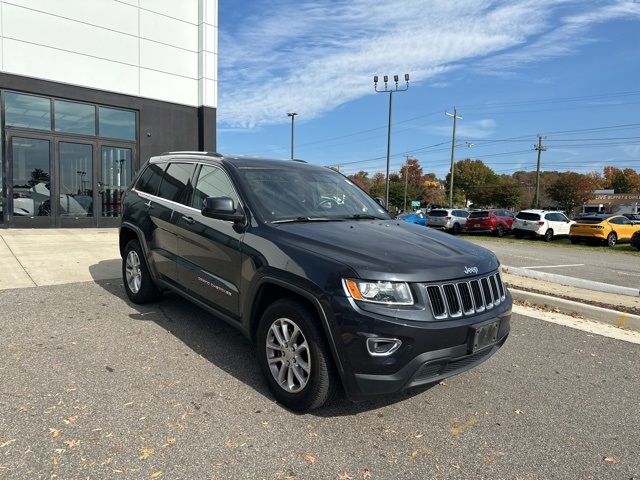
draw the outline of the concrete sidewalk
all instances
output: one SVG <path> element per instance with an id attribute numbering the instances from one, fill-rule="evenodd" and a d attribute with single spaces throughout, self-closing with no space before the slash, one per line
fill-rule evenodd
<path id="1" fill-rule="evenodd" d="M 0 231 L 0 290 L 7 289 L 80 282 L 117 278 L 121 275 L 120 270 L 117 229 L 9 229 Z"/>
<path id="2" fill-rule="evenodd" d="M 0 290 L 112 279 L 119 279 L 121 275 L 121 261 L 118 249 L 118 229 L 16 229 L 12 230 L 0 230 Z M 566 286 L 531 278 L 503 273 L 503 278 L 514 294 L 514 299 L 544 307 L 616 325 L 634 328 L 636 324 L 640 325 L 640 297 L 633 297 Z M 637 316 L 626 323 L 621 325 L 616 314 L 620 312 Z M 585 310 L 586 306 L 593 306 L 592 311 Z M 603 313 L 602 308 L 610 310 Z"/>

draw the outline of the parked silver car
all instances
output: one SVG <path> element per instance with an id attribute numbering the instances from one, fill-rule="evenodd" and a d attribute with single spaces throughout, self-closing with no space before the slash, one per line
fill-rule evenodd
<path id="1" fill-rule="evenodd" d="M 434 228 L 450 232 L 454 234 L 457 234 L 465 228 L 469 212 L 465 210 L 457 209 L 433 209 L 429 214 L 429 219 L 428 226 Z"/>

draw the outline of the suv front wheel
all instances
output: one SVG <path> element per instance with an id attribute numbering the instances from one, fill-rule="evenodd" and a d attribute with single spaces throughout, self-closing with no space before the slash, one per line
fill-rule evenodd
<path id="1" fill-rule="evenodd" d="M 153 280 L 138 240 L 130 240 L 125 247 L 122 265 L 122 271 L 123 281 L 127 295 L 131 301 L 137 304 L 142 304 L 154 301 L 161 297 L 161 292 Z"/>
<path id="2" fill-rule="evenodd" d="M 257 333 L 257 347 L 259 363 L 271 391 L 279 402 L 294 411 L 306 411 L 318 408 L 331 399 L 337 387 L 337 378 L 332 366 L 331 355 L 323 334 L 318 325 L 318 319 L 301 303 L 293 299 L 283 299 L 275 302 L 266 309 L 262 316 Z"/>

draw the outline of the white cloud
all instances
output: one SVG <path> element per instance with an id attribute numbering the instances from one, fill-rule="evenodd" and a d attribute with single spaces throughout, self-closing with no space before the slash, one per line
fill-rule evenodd
<path id="1" fill-rule="evenodd" d="M 459 140 L 466 139 L 482 139 L 490 136 L 495 132 L 496 122 L 492 119 L 483 119 L 471 121 L 464 120 L 464 117 L 463 120 L 458 120 L 456 127 L 456 135 Z M 438 136 L 451 136 L 452 127 L 450 125 L 434 125 L 425 127 L 425 130 L 429 133 Z"/>
<path id="2" fill-rule="evenodd" d="M 640 5 L 630 1 L 588 3 L 577 0 L 433 0 L 401 0 L 373 3 L 369 0 L 323 0 L 295 2 L 280 0 L 246 3 L 259 11 L 240 20 L 232 29 L 221 22 L 219 57 L 220 65 L 220 99 L 218 113 L 220 123 L 232 127 L 246 127 L 287 122 L 286 112 L 293 109 L 300 114 L 299 121 L 312 119 L 373 91 L 372 75 L 410 72 L 412 82 L 442 81 L 444 73 L 473 62 L 480 71 L 492 73 L 518 67 L 531 61 L 568 54 L 588 40 L 589 25 L 617 18 L 638 17 Z"/>

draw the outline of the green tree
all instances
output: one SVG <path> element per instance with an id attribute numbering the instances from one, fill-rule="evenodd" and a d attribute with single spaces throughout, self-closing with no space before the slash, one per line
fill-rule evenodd
<path id="1" fill-rule="evenodd" d="M 484 194 L 482 190 L 487 185 L 498 184 L 498 177 L 493 170 L 489 167 L 481 160 L 464 159 L 455 163 L 454 178 L 454 196 L 456 196 L 456 192 L 460 192 L 465 204 L 470 200 L 476 203 L 480 203 L 484 198 Z M 446 178 L 446 188 L 448 193 L 450 182 L 450 173 Z"/>
<path id="2" fill-rule="evenodd" d="M 593 196 L 594 186 L 591 179 L 587 176 L 574 172 L 566 172 L 558 175 L 556 179 L 547 186 L 546 190 L 549 197 L 557 203 L 567 214 L 571 214 L 575 208 L 583 204 Z"/>

